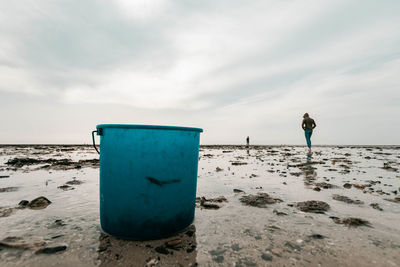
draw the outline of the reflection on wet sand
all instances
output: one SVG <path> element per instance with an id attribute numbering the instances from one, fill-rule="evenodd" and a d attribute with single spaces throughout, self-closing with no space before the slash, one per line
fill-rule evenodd
<path id="1" fill-rule="evenodd" d="M 304 184 L 307 185 L 312 185 L 315 180 L 316 180 L 317 176 L 316 168 L 314 167 L 313 166 L 314 162 L 312 160 L 312 153 L 307 153 L 307 156 L 305 164 L 300 168 L 303 172 L 304 176 Z"/>
<path id="2" fill-rule="evenodd" d="M 171 266 L 196 266 L 197 250 L 196 233 L 196 229 L 194 225 L 192 225 L 180 233 L 165 239 L 144 241 L 132 241 L 119 239 L 104 233 L 101 233 L 99 240 L 100 242 L 98 250 L 100 263 L 100 266 Z"/>

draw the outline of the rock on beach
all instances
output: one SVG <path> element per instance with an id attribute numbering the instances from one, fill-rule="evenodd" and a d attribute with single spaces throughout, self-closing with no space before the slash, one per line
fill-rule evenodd
<path id="1" fill-rule="evenodd" d="M 43 209 L 45 208 L 52 203 L 52 202 L 45 197 L 41 196 L 39 197 L 34 199 L 27 204 L 28 207 L 32 209 Z"/>
<path id="2" fill-rule="evenodd" d="M 323 213 L 328 210 L 329 210 L 330 207 L 328 203 L 321 201 L 313 200 L 309 200 L 311 201 L 298 202 L 296 206 L 297 206 L 298 209 L 304 212 L 319 213 Z"/>
<path id="3" fill-rule="evenodd" d="M 264 208 L 269 204 L 273 204 L 281 202 L 283 202 L 284 201 L 278 198 L 274 198 L 269 195 L 266 193 L 259 193 L 256 195 L 247 195 L 243 196 L 239 199 L 243 204 L 251 206 Z"/>

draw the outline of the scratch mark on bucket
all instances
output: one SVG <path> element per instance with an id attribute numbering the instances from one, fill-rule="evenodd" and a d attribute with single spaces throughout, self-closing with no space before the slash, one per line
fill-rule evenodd
<path id="1" fill-rule="evenodd" d="M 181 181 L 180 179 L 176 179 L 165 181 L 161 181 L 152 177 L 146 177 L 146 179 L 150 181 L 150 182 L 159 186 L 162 186 L 166 184 L 177 183 Z"/>

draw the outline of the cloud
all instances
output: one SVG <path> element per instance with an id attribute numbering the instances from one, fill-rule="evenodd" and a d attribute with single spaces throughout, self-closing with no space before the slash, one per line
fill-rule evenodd
<path id="1" fill-rule="evenodd" d="M 113 3 L 109 1 L 88 1 L 83 4 L 71 1 L 52 2 L 48 1 L 37 4 L 31 0 L 24 3 L 12 4 L 15 12 L 19 12 L 24 18 L 16 22 L 9 17 L 8 25 L 16 31 L 7 31 L 7 39 L 14 40 L 14 47 L 19 47 L 18 57 L 21 62 L 16 68 L 22 68 L 35 79 L 28 82 L 37 91 L 58 93 L 69 102 L 82 100 L 135 105 L 141 107 L 188 107 L 184 102 L 191 100 L 191 107 L 201 107 L 206 105 L 202 99 L 195 104 L 196 97 L 205 93 L 225 91 L 246 79 L 246 73 L 241 80 L 232 79 L 230 65 L 234 62 L 261 52 L 279 38 L 278 33 L 286 32 L 323 6 L 306 8 L 304 13 L 297 12 L 299 5 L 287 4 L 275 5 L 275 9 L 261 3 L 249 5 L 242 1 L 216 6 L 207 2 L 199 13 L 196 9 L 188 9 L 187 14 L 175 2 L 159 1 L 118 1 Z M 213 79 L 213 73 L 228 68 L 224 75 Z M 9 84 L 10 89 L 27 92 L 22 87 Z M 263 8 L 268 12 L 259 12 L 254 15 L 254 8 Z M 168 14 L 181 15 L 180 20 L 172 19 Z M 11 55 L 7 60 L 15 62 L 15 56 Z M 241 25 L 236 22 L 241 16 L 243 20 Z M 96 91 L 96 98 L 88 97 Z M 284 23 L 286 17 L 291 17 L 290 21 Z M 284 10 L 275 14 L 275 10 Z M 79 75 L 79 71 L 86 75 Z M 19 34 L 23 30 L 25 34 Z"/>
<path id="2" fill-rule="evenodd" d="M 145 0 L 137 0 L 133 1 L 127 0 L 116 0 L 117 5 L 121 14 L 125 16 L 130 19 L 134 20 L 138 22 L 146 22 L 155 19 L 160 16 L 165 12 L 170 1 L 164 0 L 153 0 L 149 1 Z"/>
<path id="3" fill-rule="evenodd" d="M 295 129 L 281 124 L 283 120 L 297 128 L 296 115 L 308 111 L 328 120 L 344 119 L 338 115 L 331 115 L 335 109 L 354 116 L 345 119 L 348 124 L 366 114 L 378 120 L 373 114 L 389 117 L 399 110 L 398 101 L 400 46 L 399 19 L 398 12 L 400 3 L 393 1 L 378 3 L 374 1 L 236 1 L 201 1 L 135 0 L 42 1 L 23 0 L 19 1 L 2 1 L 0 5 L 0 92 L 49 97 L 62 105 L 89 105 L 124 106 L 148 112 L 161 112 L 165 117 L 178 115 L 177 110 L 184 113 L 180 118 L 185 121 L 195 118 L 214 132 L 219 143 L 228 137 L 217 134 L 223 124 L 236 130 L 229 140 L 237 140 L 248 129 L 257 129 L 261 136 L 271 131 L 267 125 L 273 125 L 274 132 L 289 132 Z M 300 139 L 289 135 L 286 139 L 295 143 Z M 280 134 L 276 134 L 273 140 L 278 143 Z M 324 139 L 330 139 L 328 131 Z"/>

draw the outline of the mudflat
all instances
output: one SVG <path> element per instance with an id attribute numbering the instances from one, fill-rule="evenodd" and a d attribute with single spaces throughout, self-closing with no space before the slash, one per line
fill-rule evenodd
<path id="1" fill-rule="evenodd" d="M 99 221 L 99 168 L 98 155 L 91 146 L 37 145 L 25 146 L 0 146 L 0 266 L 7 266 L 251 266 L 400 266 L 400 146 L 325 146 L 315 147 L 311 155 L 304 146 L 204 146 L 200 148 L 195 221 L 191 226 L 180 233 L 165 239 L 148 241 L 128 241 L 115 238 L 102 232 Z"/>

